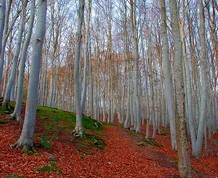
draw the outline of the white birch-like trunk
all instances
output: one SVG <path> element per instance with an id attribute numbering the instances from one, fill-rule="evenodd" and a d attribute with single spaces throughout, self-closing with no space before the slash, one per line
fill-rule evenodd
<path id="1" fill-rule="evenodd" d="M 88 4 L 87 17 L 86 36 L 85 39 L 85 43 L 84 60 L 84 68 L 83 81 L 83 85 L 82 90 L 83 88 L 82 95 L 81 106 L 82 112 L 83 112 L 85 108 L 85 104 L 87 92 L 87 80 L 88 64 L 87 65 L 89 57 L 91 51 L 89 51 L 89 47 L 90 43 L 89 44 L 90 32 L 90 27 L 91 5 L 92 1 L 90 0 L 88 0 Z"/>
<path id="2" fill-rule="evenodd" d="M 0 55 L 1 57 L 2 45 L 3 36 L 5 21 L 5 16 L 6 4 L 6 0 L 0 0 Z"/>
<path id="3" fill-rule="evenodd" d="M 82 38 L 82 27 L 84 20 L 84 5 L 85 1 L 83 0 L 79 0 L 78 20 L 77 29 L 77 39 L 76 50 L 76 54 L 74 68 L 74 73 L 75 91 L 76 109 L 76 125 L 73 131 L 74 134 L 77 135 L 81 136 L 83 135 L 82 120 L 81 100 L 81 93 L 80 88 L 81 90 L 80 81 L 80 66 L 81 54 L 81 50 L 82 44 L 81 46 Z"/>
<path id="4" fill-rule="evenodd" d="M 139 60 L 138 47 L 138 41 L 135 18 L 134 17 L 134 7 L 135 5 L 133 1 L 134 0 L 130 0 L 130 19 L 131 29 L 133 38 L 134 50 L 133 48 L 134 64 L 134 95 L 135 111 L 136 131 L 137 133 L 141 132 L 141 121 L 140 106 L 139 89 L 138 79 L 139 79 L 138 75 L 139 71 L 138 60 Z"/>
<path id="5" fill-rule="evenodd" d="M 170 6 L 171 22 L 173 39 L 175 44 L 175 57 L 174 61 L 175 81 L 175 86 L 176 108 L 176 122 L 177 136 L 178 158 L 178 166 L 180 177 L 191 177 L 191 172 L 190 159 L 188 151 L 188 147 L 186 135 L 186 131 L 184 105 L 184 91 L 183 74 L 182 65 L 183 67 L 182 61 L 183 63 L 182 48 L 181 38 L 180 34 L 178 21 L 179 19 L 179 13 L 176 0 L 171 0 L 169 3 Z"/>
<path id="6" fill-rule="evenodd" d="M 6 7 L 5 18 L 4 28 L 2 44 L 0 59 L 0 84 L 2 83 L 3 71 L 4 64 L 5 58 L 5 53 L 6 45 L 9 35 L 11 32 L 16 21 L 19 16 L 20 12 L 17 13 L 12 20 L 10 27 L 9 26 L 9 17 L 12 5 L 11 6 L 12 1 L 8 1 L 8 3 Z"/>
<path id="7" fill-rule="evenodd" d="M 192 147 L 192 151 L 194 154 L 196 147 L 196 137 L 195 128 L 195 124 L 193 116 L 193 112 L 192 95 L 192 91 L 190 71 L 188 64 L 187 58 L 186 55 L 185 37 L 184 26 L 184 22 L 181 22 L 180 24 L 180 28 L 182 41 L 183 59 L 185 71 L 185 83 L 187 90 L 186 94 L 187 98 L 186 100 L 187 100 L 186 110 L 188 118 L 187 117 L 190 131 Z"/>
<path id="8" fill-rule="evenodd" d="M 10 99 L 12 88 L 14 84 L 16 77 L 18 65 L 18 59 L 20 54 L 22 39 L 24 28 L 25 28 L 26 12 L 27 1 L 25 0 L 22 4 L 22 13 L 21 22 L 19 27 L 18 36 L 16 42 L 15 52 L 14 54 L 12 67 L 10 76 L 7 84 L 6 91 L 4 96 L 3 105 L 5 105 L 7 108 L 10 101 Z"/>
<path id="9" fill-rule="evenodd" d="M 35 127 L 36 113 L 37 106 L 38 100 L 38 87 L 39 79 L 40 67 L 42 55 L 42 50 L 43 44 L 46 28 L 46 18 L 47 4 L 47 0 L 39 0 L 38 2 L 38 6 L 37 21 L 36 30 L 34 38 L 33 47 L 32 60 L 31 67 L 30 72 L 31 70 L 30 77 L 28 87 L 28 92 L 26 106 L 25 117 L 22 132 L 15 146 L 24 146 L 24 150 L 25 149 L 27 149 L 25 147 L 32 147 L 33 145 L 33 136 Z"/>
<path id="10" fill-rule="evenodd" d="M 176 137 L 176 133 L 175 114 L 175 107 L 174 92 L 172 78 L 170 59 L 169 52 L 169 46 L 167 36 L 167 30 L 166 15 L 166 11 L 165 0 L 161 0 L 161 11 L 162 21 L 161 26 L 163 42 L 162 57 L 163 68 L 164 78 L 165 92 L 165 96 L 168 112 L 170 124 L 170 125 L 171 145 L 173 150 L 176 150 L 177 148 Z"/>
<path id="11" fill-rule="evenodd" d="M 201 51 L 201 57 L 200 61 L 201 71 L 200 73 L 201 77 L 201 87 L 200 92 L 201 96 L 200 103 L 200 110 L 198 130 L 197 137 L 196 147 L 196 151 L 194 154 L 196 158 L 198 158 L 201 150 L 202 149 L 202 145 L 204 134 L 204 130 L 206 118 L 207 100 L 207 86 L 206 67 L 206 60 L 207 62 L 206 48 L 207 48 L 205 40 L 205 19 L 204 14 L 203 3 L 201 0 L 200 5 L 200 33 Z"/>
<path id="12" fill-rule="evenodd" d="M 19 67 L 18 84 L 16 100 L 16 103 L 14 111 L 12 115 L 12 117 L 16 117 L 17 119 L 17 121 L 21 121 L 21 109 L 22 105 L 23 91 L 24 75 L 25 71 L 25 66 L 27 54 L 27 52 L 29 45 L 32 33 L 34 19 L 35 13 L 35 0 L 32 0 L 31 3 L 31 13 L 30 17 L 29 30 L 25 40 L 24 45 L 21 56 Z"/>

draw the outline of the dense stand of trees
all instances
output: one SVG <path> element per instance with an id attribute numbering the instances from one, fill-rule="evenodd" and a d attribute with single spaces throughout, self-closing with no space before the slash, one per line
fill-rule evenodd
<path id="1" fill-rule="evenodd" d="M 19 140 L 14 146 L 24 146 L 28 149 L 32 147 L 32 138 L 34 130 L 36 108 L 37 104 L 60 108 L 64 110 L 75 111 L 77 119 L 76 126 L 73 130 L 74 135 L 82 136 L 83 132 L 82 125 L 82 114 L 90 115 L 97 120 L 109 123 L 119 122 L 126 128 L 132 129 L 139 133 L 142 127 L 146 125 L 145 139 L 155 138 L 156 133 L 160 133 L 162 127 L 170 126 L 172 149 L 178 150 L 180 176 L 185 177 L 191 177 L 188 147 L 190 142 L 192 149 L 192 155 L 198 159 L 204 142 L 206 151 L 207 140 L 218 129 L 218 100 L 217 96 L 218 80 L 218 49 L 217 45 L 218 35 L 218 17 L 217 2 L 213 0 L 186 0 L 182 1 L 172 0 L 149 1 L 139 0 L 80 0 L 76 1 L 60 0 L 48 0 L 48 7 L 46 0 L 17 1 L 7 0 L 0 0 L 0 80 L 1 94 L 4 98 L 3 105 L 9 107 L 9 101 L 16 100 L 16 106 L 12 117 L 21 122 L 21 102 L 26 100 L 26 111 L 23 130 Z M 37 11 L 37 18 L 34 24 L 34 16 Z M 32 31 L 34 35 L 31 40 Z"/>

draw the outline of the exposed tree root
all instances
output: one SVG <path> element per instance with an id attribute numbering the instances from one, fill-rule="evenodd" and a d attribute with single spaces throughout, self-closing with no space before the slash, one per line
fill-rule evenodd
<path id="1" fill-rule="evenodd" d="M 77 128 L 73 129 L 71 133 L 73 136 L 73 137 L 78 138 L 79 137 L 83 137 L 83 129 L 75 129 Z"/>
<path id="2" fill-rule="evenodd" d="M 13 120 L 15 120 L 15 118 L 17 122 L 21 123 L 23 120 L 21 117 L 22 116 L 17 115 L 19 114 L 13 113 L 10 115 L 10 119 Z"/>
<path id="3" fill-rule="evenodd" d="M 17 142 L 15 144 L 11 144 L 10 147 L 11 149 L 15 149 L 23 147 L 22 148 L 21 153 L 28 154 L 29 155 L 34 154 L 38 154 L 38 153 L 34 147 L 33 145 L 24 144 Z"/>

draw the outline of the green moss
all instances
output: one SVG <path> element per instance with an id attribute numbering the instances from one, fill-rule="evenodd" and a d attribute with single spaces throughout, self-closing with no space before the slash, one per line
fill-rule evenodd
<path id="1" fill-rule="evenodd" d="M 81 153 L 83 153 L 87 155 L 91 155 L 94 153 L 92 152 L 94 148 L 101 149 L 103 149 L 106 145 L 103 139 L 102 140 L 99 136 L 87 133 L 88 132 L 84 132 L 83 137 L 79 137 L 74 139 L 73 141 L 76 146 L 77 151 Z"/>
<path id="2" fill-rule="evenodd" d="M 82 121 L 83 125 L 83 127 L 86 129 L 96 131 L 103 131 L 103 127 L 101 123 L 91 118 L 92 117 L 83 116 L 83 121 L 82 119 L 83 123 Z"/>
<path id="3" fill-rule="evenodd" d="M 52 141 L 53 139 L 51 137 L 45 136 L 40 140 L 40 146 L 41 146 L 47 150 L 51 148 L 53 144 Z"/>
<path id="4" fill-rule="evenodd" d="M 62 174 L 62 171 L 56 166 L 55 161 L 51 161 L 49 162 L 50 164 L 48 167 L 47 165 L 40 168 L 37 170 L 44 172 L 59 172 L 57 173 Z"/>
<path id="5" fill-rule="evenodd" d="M 40 141 L 39 145 L 45 148 L 46 149 L 50 149 L 52 145 L 52 141 L 57 138 L 63 132 L 71 133 L 76 124 L 76 118 L 75 113 L 60 110 L 56 108 L 45 107 L 39 106 L 37 110 L 37 117 L 38 117 L 44 120 L 43 125 L 44 123 L 44 129 L 43 133 L 39 134 L 38 138 Z M 101 134 L 103 130 L 103 125 L 99 122 L 89 117 L 83 115 L 82 122 L 84 129 L 84 133 L 82 137 L 74 138 L 74 142 L 77 150 L 80 152 L 87 154 L 92 154 L 91 150 L 94 148 L 103 149 L 105 146 L 105 142 L 99 136 L 95 136 Z M 93 134 L 87 134 L 91 132 Z"/>
<path id="6" fill-rule="evenodd" d="M 102 139 L 98 136 L 86 133 L 84 133 L 84 137 L 83 138 L 85 141 L 90 143 L 91 145 L 101 149 L 103 149 L 106 145 L 103 139 Z"/>
<path id="7" fill-rule="evenodd" d="M 61 123 L 60 125 L 66 129 L 69 128 L 70 128 L 71 131 L 75 126 L 76 122 L 76 118 L 75 113 L 60 110 L 55 108 L 45 107 L 39 106 L 37 110 L 38 117 L 45 120 L 49 120 L 50 122 L 49 126 L 47 126 L 47 129 L 50 130 L 55 127 L 53 126 L 58 124 L 56 123 Z M 82 122 L 84 128 L 88 130 L 98 131 L 102 131 L 103 129 L 103 127 L 101 123 L 89 117 L 83 115 Z"/>
<path id="8" fill-rule="evenodd" d="M 11 109 L 7 109 L 6 106 L 2 105 L 1 107 L 0 105 L 0 115 L 7 114 L 13 113 L 12 112 L 12 110 Z"/>

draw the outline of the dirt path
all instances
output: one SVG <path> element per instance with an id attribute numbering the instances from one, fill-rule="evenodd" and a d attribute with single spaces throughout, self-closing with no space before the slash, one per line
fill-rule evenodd
<path id="1" fill-rule="evenodd" d="M 79 157 L 75 157 L 74 153 L 69 151 L 69 155 L 68 159 L 63 153 L 62 155 L 62 150 L 56 150 L 54 154 L 60 153 L 59 154 L 58 158 L 59 160 L 58 164 L 62 171 L 63 171 L 64 177 L 112 177 L 116 178 L 120 177 L 127 178 L 138 177 L 136 178 L 155 177 L 178 177 L 176 167 L 173 163 L 160 164 L 160 156 L 149 150 L 146 151 L 146 148 L 144 147 L 137 146 L 130 135 L 122 129 L 112 126 L 107 126 L 105 129 L 105 133 L 104 138 L 107 145 L 105 149 L 99 152 L 94 155 L 89 156 L 87 155 L 83 155 L 83 158 Z M 165 159 L 161 162 L 164 163 Z M 65 149 L 70 149 L 69 147 Z"/>

